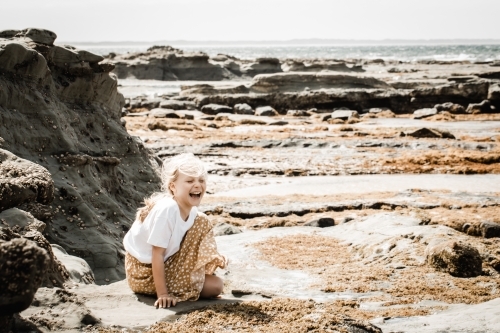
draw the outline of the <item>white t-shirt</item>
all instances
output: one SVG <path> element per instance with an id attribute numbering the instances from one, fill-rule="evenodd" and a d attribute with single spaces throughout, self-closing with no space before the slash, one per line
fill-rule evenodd
<path id="1" fill-rule="evenodd" d="M 156 203 L 142 223 L 136 219 L 131 228 L 124 237 L 123 243 L 125 250 L 142 263 L 150 264 L 152 261 L 152 252 L 153 246 L 161 247 L 166 249 L 164 259 L 165 261 L 179 250 L 183 237 L 193 224 L 198 212 L 197 207 L 192 207 L 187 221 L 183 220 L 180 215 L 180 211 L 177 203 L 170 197 L 166 197 L 161 199 Z"/>

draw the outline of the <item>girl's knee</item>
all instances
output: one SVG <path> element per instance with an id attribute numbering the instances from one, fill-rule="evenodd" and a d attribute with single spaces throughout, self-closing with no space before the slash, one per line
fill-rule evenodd
<path id="1" fill-rule="evenodd" d="M 214 289 L 214 293 L 216 293 L 215 297 L 216 296 L 219 295 L 223 292 L 223 280 L 220 278 L 216 276 L 213 276 L 214 280 L 213 283 Z"/>
<path id="2" fill-rule="evenodd" d="M 219 277 L 212 275 L 206 275 L 205 280 L 204 286 L 200 296 L 204 298 L 216 297 L 217 296 L 221 294 L 223 290 L 223 281 Z"/>

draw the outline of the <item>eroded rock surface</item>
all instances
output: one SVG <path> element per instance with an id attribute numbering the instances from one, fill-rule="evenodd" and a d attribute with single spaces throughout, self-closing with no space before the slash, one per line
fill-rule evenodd
<path id="1" fill-rule="evenodd" d="M 29 307 L 37 290 L 41 285 L 47 268 L 49 263 L 49 258 L 45 250 L 37 246 L 35 242 L 22 238 L 16 238 L 10 241 L 6 241 L 0 240 L 0 316 L 9 316 L 24 310 Z"/>
<path id="2" fill-rule="evenodd" d="M 124 274 L 121 238 L 131 225 L 135 210 L 144 197 L 158 188 L 158 179 L 155 169 L 159 162 L 144 149 L 141 140 L 128 135 L 120 121 L 124 98 L 117 90 L 117 77 L 109 73 L 113 68 L 100 56 L 69 46 L 52 45 L 50 38 L 56 38 L 49 31 L 28 30 L 24 32 L 3 33 L 0 43 L 0 131 L 2 154 L 1 164 L 2 192 L 2 206 L 6 208 L 20 205 L 27 201 L 37 201 L 41 206 L 34 207 L 40 216 L 45 216 L 48 226 L 42 235 L 51 243 L 59 244 L 69 253 L 85 259 L 93 270 L 98 284 L 122 279 Z M 19 187 L 18 196 L 5 196 L 7 185 Z"/>
<path id="3" fill-rule="evenodd" d="M 6 150 L 0 149 L 0 211 L 29 202 L 37 202 L 41 204 L 48 204 L 53 200 L 54 192 L 54 183 L 48 170 L 42 166 L 24 159 L 18 157 Z"/>

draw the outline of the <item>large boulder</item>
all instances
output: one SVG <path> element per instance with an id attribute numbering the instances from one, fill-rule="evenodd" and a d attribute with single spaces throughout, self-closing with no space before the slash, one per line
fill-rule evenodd
<path id="1" fill-rule="evenodd" d="M 436 115 L 438 112 L 439 111 L 435 108 L 426 108 L 422 109 L 419 109 L 413 112 L 413 118 L 416 119 L 420 119 Z"/>
<path id="2" fill-rule="evenodd" d="M 21 30 L 7 29 L 8 30 L 4 30 L 0 31 L 0 38 L 10 38 L 15 37 L 19 32 L 20 34 Z"/>
<path id="3" fill-rule="evenodd" d="M 281 64 L 278 58 L 257 58 L 254 62 L 247 64 L 241 65 L 240 70 L 242 73 L 252 77 L 259 74 L 276 73 L 282 72 Z"/>
<path id="4" fill-rule="evenodd" d="M 403 132 L 402 131 L 401 136 L 407 136 L 417 138 L 438 138 L 455 139 L 455 136 L 449 132 L 444 130 L 433 129 L 425 128 L 420 128 L 420 129 L 410 132 Z"/>
<path id="5" fill-rule="evenodd" d="M 36 50 L 32 49 L 22 42 L 15 43 L 13 42 L 8 42 L 4 44 L 0 44 L 0 74 L 6 74 L 26 76 L 35 79 L 45 79 L 49 72 L 46 59 L 40 54 Z M 0 99 L 0 106 L 2 103 Z"/>
<path id="6" fill-rule="evenodd" d="M 344 121 L 347 120 L 354 118 L 359 118 L 359 115 L 357 111 L 355 110 L 336 110 L 331 113 L 331 119 L 339 119 Z"/>
<path id="7" fill-rule="evenodd" d="M 465 223 L 463 226 L 463 231 L 470 235 L 475 236 L 479 236 L 485 238 L 489 238 L 500 237 L 500 224 L 490 221 L 482 221 L 478 223 Z"/>
<path id="8" fill-rule="evenodd" d="M 489 86 L 488 97 L 487 99 L 491 101 L 500 101 L 500 84 L 496 83 L 497 84 L 492 84 Z"/>
<path id="9" fill-rule="evenodd" d="M 329 217 L 319 217 L 321 218 L 316 218 L 306 222 L 304 225 L 305 226 L 318 227 L 320 228 L 331 227 L 335 225 L 335 222 L 333 218 Z"/>
<path id="10" fill-rule="evenodd" d="M 491 104 L 489 100 L 484 100 L 480 103 L 470 103 L 467 108 L 465 112 L 469 114 L 486 113 L 491 113 L 493 110 Z"/>
<path id="11" fill-rule="evenodd" d="M 52 46 L 57 37 L 57 35 L 53 32 L 49 30 L 36 28 L 29 28 L 21 31 L 17 35 L 17 37 L 25 37 L 31 39 L 33 42 L 38 43 L 44 44 Z"/>
<path id="12" fill-rule="evenodd" d="M 427 263 L 439 271 L 448 273 L 453 276 L 466 278 L 479 276 L 482 272 L 482 259 L 478 250 L 470 245 L 465 243 L 451 240 L 442 242 L 435 245 L 429 244 L 425 251 Z"/>
<path id="13" fill-rule="evenodd" d="M 480 223 L 479 227 L 481 232 L 481 236 L 485 238 L 494 238 L 492 237 L 500 238 L 500 224 L 498 223 L 493 222 L 489 221 L 484 221 Z"/>
<path id="14" fill-rule="evenodd" d="M 64 287 L 70 278 L 69 273 L 64 265 L 57 259 L 52 250 L 52 247 L 47 239 L 42 234 L 46 227 L 46 224 L 34 218 L 31 214 L 13 207 L 0 213 L 0 220 L 12 230 L 15 232 L 9 236 L 4 236 L 3 240 L 10 240 L 21 237 L 35 242 L 38 246 L 46 251 L 49 259 L 47 264 L 47 268 L 42 277 L 42 282 L 41 286 L 46 287 Z"/>
<path id="15" fill-rule="evenodd" d="M 156 109 L 152 109 L 149 114 L 150 117 L 159 118 L 169 118 L 178 119 L 182 117 L 174 111 L 176 110 L 174 110 L 170 109 L 154 108 Z"/>
<path id="16" fill-rule="evenodd" d="M 264 106 L 260 107 L 257 107 L 255 111 L 255 115 L 258 116 L 277 116 L 278 114 L 278 113 L 275 109 L 270 106 Z"/>
<path id="17" fill-rule="evenodd" d="M 207 104 L 202 107 L 201 110 L 203 113 L 211 115 L 215 115 L 221 113 L 233 113 L 233 109 L 230 107 L 225 105 L 211 104 Z"/>
<path id="18" fill-rule="evenodd" d="M 453 114 L 461 114 L 465 113 L 465 109 L 462 105 L 449 102 L 445 102 L 447 103 L 440 104 L 436 104 L 433 108 L 440 112 L 442 111 L 446 111 L 449 112 Z"/>
<path id="19" fill-rule="evenodd" d="M 57 260 L 63 264 L 69 275 L 69 279 L 74 282 L 78 283 L 87 284 L 95 284 L 95 278 L 91 268 L 86 261 L 78 257 L 70 255 L 60 246 L 56 244 L 51 244 L 53 254 Z"/>
<path id="20" fill-rule="evenodd" d="M 241 103 L 234 105 L 234 107 L 233 107 L 236 114 L 254 115 L 254 111 L 253 108 L 249 105 L 245 103 Z"/>
<path id="21" fill-rule="evenodd" d="M 29 307 L 37 290 L 41 285 L 49 262 L 49 258 L 45 250 L 41 248 L 35 243 L 23 238 L 16 238 L 10 241 L 0 241 L 0 316 L 8 316 L 22 311 Z"/>

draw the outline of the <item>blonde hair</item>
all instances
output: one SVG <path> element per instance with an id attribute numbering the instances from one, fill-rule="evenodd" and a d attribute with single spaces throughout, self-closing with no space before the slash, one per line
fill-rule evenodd
<path id="1" fill-rule="evenodd" d="M 144 199 L 144 206 L 139 208 L 136 214 L 136 219 L 142 223 L 156 203 L 163 198 L 168 197 L 173 197 L 173 193 L 169 186 L 178 179 L 179 172 L 193 177 L 202 177 L 206 179 L 208 174 L 205 166 L 202 161 L 191 153 L 183 153 L 171 158 L 166 164 L 166 161 L 163 162 L 160 175 L 161 179 L 161 192 L 153 193 L 151 196 Z"/>

